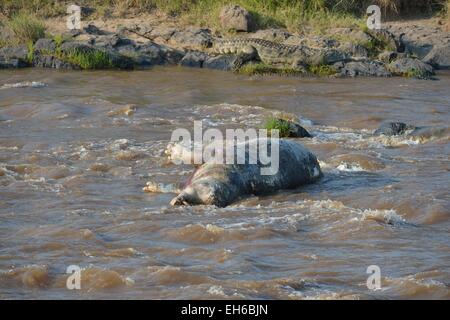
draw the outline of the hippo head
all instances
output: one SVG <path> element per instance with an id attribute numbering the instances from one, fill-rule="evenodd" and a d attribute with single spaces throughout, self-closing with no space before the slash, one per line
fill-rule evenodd
<path id="1" fill-rule="evenodd" d="M 224 207 L 228 205 L 237 198 L 237 194 L 232 186 L 228 184 L 212 178 L 204 178 L 206 179 L 201 179 L 190 184 L 176 197 L 169 203 L 173 206 L 188 205 L 197 205 L 201 204 L 206 205 L 214 205 L 218 207 Z"/>

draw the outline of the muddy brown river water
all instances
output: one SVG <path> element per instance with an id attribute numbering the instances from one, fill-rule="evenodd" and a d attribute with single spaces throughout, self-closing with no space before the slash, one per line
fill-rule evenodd
<path id="1" fill-rule="evenodd" d="M 450 120 L 450 73 L 440 73 L 438 82 L 407 79 L 306 79 L 275 77 L 252 78 L 221 72 L 166 67 L 134 72 L 62 72 L 36 69 L 0 72 L 0 299 L 83 299 L 88 298 L 187 299 L 321 299 L 450 298 L 450 131 L 418 139 L 375 137 L 372 133 L 383 120 L 398 120 L 418 125 L 448 127 Z M 319 183 L 262 197 L 250 197 L 223 209 L 202 206 L 173 208 L 168 205 L 174 193 L 146 193 L 142 191 L 147 181 L 169 184 L 186 181 L 193 168 L 187 165 L 177 166 L 167 162 L 164 151 L 175 128 L 193 129 L 193 120 L 203 120 L 205 128 L 215 127 L 220 129 L 260 127 L 266 118 L 277 111 L 295 114 L 314 135 L 314 139 L 297 139 L 317 155 L 325 175 Z M 81 290 L 68 290 L 66 268 L 72 264 L 82 268 Z M 366 286 L 367 268 L 372 265 L 380 266 L 382 288 L 370 291 Z"/>

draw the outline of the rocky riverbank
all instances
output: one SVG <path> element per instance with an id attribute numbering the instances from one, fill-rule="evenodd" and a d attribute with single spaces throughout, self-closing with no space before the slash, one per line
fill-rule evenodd
<path id="1" fill-rule="evenodd" d="M 436 23 L 417 21 L 387 24 L 379 31 L 357 28 L 332 28 L 322 35 L 295 34 L 282 29 L 255 30 L 249 14 L 242 8 L 235 6 L 225 10 L 220 22 L 224 26 L 235 31 L 231 34 L 193 26 L 182 26 L 173 22 L 149 19 L 129 19 L 122 21 L 91 21 L 86 23 L 82 30 L 63 31 L 64 20 L 59 20 L 59 27 L 53 33 L 59 36 L 43 38 L 27 45 L 7 46 L 0 49 L 0 68 L 40 67 L 62 69 L 139 69 L 151 67 L 155 65 L 179 65 L 188 67 L 203 68 L 242 72 L 250 74 L 280 73 L 346 77 L 367 76 L 385 77 L 396 76 L 403 76 L 427 79 L 432 78 L 436 69 L 450 69 L 450 33 Z M 231 50 L 217 50 L 217 45 L 222 39 L 263 39 L 270 58 L 265 60 L 257 49 L 251 56 L 241 57 L 246 48 L 235 47 Z M 296 59 L 294 64 L 286 57 L 291 51 L 312 52 L 318 57 L 315 61 Z"/>

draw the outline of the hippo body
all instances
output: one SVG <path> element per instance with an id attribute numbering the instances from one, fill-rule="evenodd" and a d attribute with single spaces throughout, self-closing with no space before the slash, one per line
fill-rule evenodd
<path id="1" fill-rule="evenodd" d="M 286 189 L 293 189 L 303 185 L 315 182 L 323 175 L 317 159 L 311 152 L 301 145 L 291 141 L 283 140 L 279 140 L 279 161 L 279 168 L 275 175 L 261 175 L 261 168 L 266 166 L 262 165 L 259 160 L 257 164 L 221 164 L 205 163 L 198 168 L 191 177 L 184 188 L 178 196 L 171 201 L 171 205 L 214 205 L 218 207 L 225 207 L 245 196 L 265 194 L 279 190 Z M 258 139 L 246 142 L 247 145 L 251 144 L 258 143 Z"/>

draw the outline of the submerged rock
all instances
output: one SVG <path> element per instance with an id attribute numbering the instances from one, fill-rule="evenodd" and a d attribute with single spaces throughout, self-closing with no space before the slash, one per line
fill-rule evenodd
<path id="1" fill-rule="evenodd" d="M 376 135 L 380 135 L 393 136 L 402 135 L 406 133 L 408 131 L 416 129 L 414 128 L 416 127 L 400 122 L 385 122 L 373 133 Z"/>

